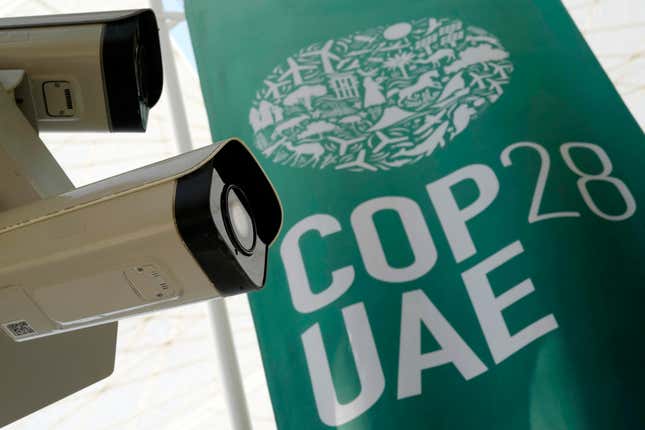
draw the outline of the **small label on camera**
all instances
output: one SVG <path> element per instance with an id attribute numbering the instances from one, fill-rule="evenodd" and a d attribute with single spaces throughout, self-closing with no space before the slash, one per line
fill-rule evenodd
<path id="1" fill-rule="evenodd" d="M 20 320 L 3 324 L 2 326 L 5 331 L 13 338 L 18 339 L 27 337 L 35 335 L 37 333 L 26 320 Z"/>
<path id="2" fill-rule="evenodd" d="M 158 266 L 154 265 L 142 265 L 126 270 L 124 273 L 131 286 L 140 297 L 147 301 L 158 301 L 170 299 L 176 297 L 176 293 L 174 289 L 162 274 Z"/>

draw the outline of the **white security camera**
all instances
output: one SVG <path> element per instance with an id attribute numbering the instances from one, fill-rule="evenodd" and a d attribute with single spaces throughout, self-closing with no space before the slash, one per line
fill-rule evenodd
<path id="1" fill-rule="evenodd" d="M 145 131 L 149 109 L 157 102 L 161 94 L 163 75 L 157 23 L 152 9 L 131 11 L 11 18 L 0 19 L 0 70 L 23 70 L 26 76 L 15 90 L 16 102 L 34 128 L 40 131 L 96 131 L 129 132 Z"/>
<path id="2" fill-rule="evenodd" d="M 81 188 L 76 189 L 42 141 L 39 131 L 145 131 L 149 109 L 158 101 L 163 83 L 161 57 L 156 21 L 152 10 L 107 13 L 0 19 L 0 245 L 0 364 L 2 368 L 0 398 L 0 427 L 22 417 L 110 375 L 114 368 L 118 319 L 213 298 L 258 290 L 265 284 L 268 249 L 281 228 L 282 210 L 274 189 L 253 156 L 239 140 L 229 140 Z"/>
<path id="3" fill-rule="evenodd" d="M 0 213 L 0 296 L 0 326 L 14 341 L 22 341 L 109 322 L 133 315 L 213 298 L 257 290 L 264 285 L 268 248 L 279 232 L 282 221 L 282 209 L 275 191 L 259 165 L 243 143 L 235 139 L 203 148 L 47 199 Z"/>

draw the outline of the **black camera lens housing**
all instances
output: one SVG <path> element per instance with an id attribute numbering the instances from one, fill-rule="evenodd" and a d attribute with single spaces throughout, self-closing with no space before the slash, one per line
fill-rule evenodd
<path id="1" fill-rule="evenodd" d="M 142 10 L 124 18 L 106 23 L 102 39 L 102 63 L 111 131 L 116 132 L 141 132 L 146 130 L 149 110 L 159 101 L 163 84 L 163 77 L 161 53 L 157 23 L 154 13 L 150 10 Z"/>
<path id="2" fill-rule="evenodd" d="M 177 229 L 187 248 L 221 295 L 226 296 L 260 290 L 265 284 L 269 245 L 276 239 L 282 225 L 282 207 L 273 187 L 256 160 L 246 146 L 236 139 L 229 139 L 211 161 L 177 180 L 175 195 L 174 212 Z M 230 216 L 231 195 L 235 197 L 248 216 L 249 227 L 245 235 L 235 229 L 234 216 Z"/>

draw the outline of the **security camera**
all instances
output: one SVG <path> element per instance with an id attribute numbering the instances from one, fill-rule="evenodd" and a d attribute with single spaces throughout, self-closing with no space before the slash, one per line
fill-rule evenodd
<path id="1" fill-rule="evenodd" d="M 128 11 L 12 18 L 0 19 L 0 70 L 24 70 L 26 76 L 15 90 L 16 103 L 37 131 L 88 131 L 145 132 L 149 110 L 159 100 L 162 87 L 162 63 L 157 24 L 153 10 Z"/>
<path id="2" fill-rule="evenodd" d="M 143 313 L 214 298 L 258 290 L 264 285 L 269 247 L 278 234 L 282 221 L 282 208 L 272 185 L 253 156 L 241 141 L 233 139 L 191 152 L 74 190 L 65 194 L 0 213 L 0 328 L 15 341 L 23 341 L 104 323 Z"/>

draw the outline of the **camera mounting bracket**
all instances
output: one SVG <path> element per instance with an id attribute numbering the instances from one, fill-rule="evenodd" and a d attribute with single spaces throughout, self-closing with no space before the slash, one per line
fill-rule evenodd
<path id="1" fill-rule="evenodd" d="M 73 393 L 110 375 L 114 368 L 117 327 L 117 322 L 104 325 L 61 334 L 21 343 L 15 342 L 0 331 L 0 401 L 0 428 Z M 0 211 L 5 211 L 41 199 L 64 193 L 73 189 L 73 185 L 16 103 L 14 91 L 26 77 L 23 70 L 0 70 Z M 11 252 L 11 249 L 0 249 L 0 253 Z"/>
<path id="2" fill-rule="evenodd" d="M 73 189 L 73 185 L 55 159 L 39 137 L 37 132 L 27 119 L 16 103 L 14 91 L 26 77 L 23 70 L 0 70 L 0 211 L 4 211 L 41 199 L 64 193 Z"/>

